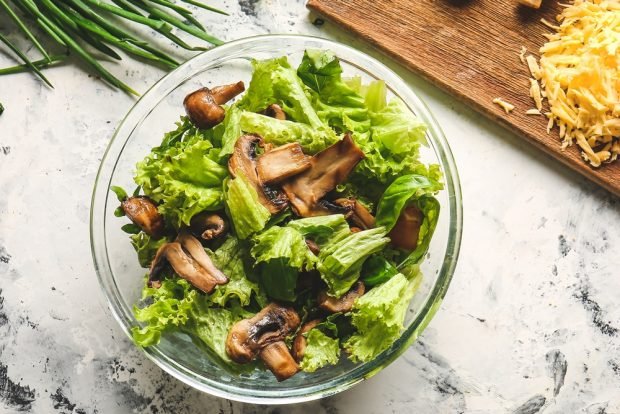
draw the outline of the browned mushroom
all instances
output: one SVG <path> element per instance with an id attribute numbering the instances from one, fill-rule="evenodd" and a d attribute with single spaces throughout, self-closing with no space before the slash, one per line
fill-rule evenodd
<path id="1" fill-rule="evenodd" d="M 351 310 L 356 299 L 362 296 L 365 292 L 365 286 L 361 281 L 357 281 L 353 286 L 346 294 L 339 298 L 333 297 L 328 295 L 326 290 L 320 291 L 317 301 L 320 308 L 332 313 L 343 312 L 347 312 Z"/>
<path id="2" fill-rule="evenodd" d="M 193 216 L 190 221 L 190 228 L 194 236 L 202 238 L 204 240 L 211 240 L 222 236 L 227 230 L 227 223 L 221 216 L 215 213 L 204 211 Z"/>
<path id="3" fill-rule="evenodd" d="M 271 104 L 261 113 L 265 115 L 279 120 L 286 120 L 286 115 L 281 107 L 277 104 Z"/>
<path id="4" fill-rule="evenodd" d="M 198 240 L 189 234 L 181 233 L 175 242 L 167 243 L 159 248 L 151 265 L 149 277 L 149 286 L 156 287 L 154 283 L 159 280 L 160 274 L 164 267 L 169 264 L 180 277 L 185 279 L 198 289 L 206 293 L 210 293 L 217 285 L 228 283 L 228 279 L 220 270 L 216 268 Z"/>
<path id="5" fill-rule="evenodd" d="M 400 215 L 391 231 L 386 235 L 390 238 L 392 246 L 409 251 L 413 251 L 417 246 L 420 229 L 423 222 L 424 216 L 421 210 L 416 205 L 410 205 L 402 210 Z"/>
<path id="6" fill-rule="evenodd" d="M 346 134 L 342 140 L 312 157 L 310 169 L 292 178 L 283 184 L 283 188 L 290 201 L 293 208 L 299 216 L 306 217 L 330 214 L 330 210 L 320 203 L 321 199 L 339 184 L 346 180 L 347 176 L 364 157 L 363 151 L 353 142 L 350 134 Z"/>
<path id="7" fill-rule="evenodd" d="M 243 82 L 236 82 L 238 83 L 228 85 L 218 86 L 211 89 L 204 87 L 189 94 L 185 97 L 183 102 L 186 112 L 193 124 L 200 128 L 206 129 L 215 126 L 224 120 L 225 116 L 225 110 L 221 105 L 227 102 L 245 90 Z"/>
<path id="8" fill-rule="evenodd" d="M 307 344 L 307 339 L 303 334 L 307 333 L 312 329 L 316 327 L 322 321 L 319 319 L 315 319 L 304 324 L 299 331 L 296 336 L 293 342 L 292 347 L 292 352 L 295 359 L 298 363 L 302 360 L 304 355 Z"/>
<path id="9" fill-rule="evenodd" d="M 297 143 L 288 143 L 265 153 L 257 159 L 257 173 L 262 183 L 267 184 L 276 184 L 281 182 L 310 168 L 310 157 L 304 154 L 301 146 Z"/>
<path id="10" fill-rule="evenodd" d="M 283 381 L 298 372 L 299 368 L 290 353 L 284 341 L 287 335 L 298 327 L 300 322 L 299 316 L 293 308 L 279 305 L 275 303 L 270 303 L 252 318 L 239 321 L 232 326 L 226 341 L 226 353 L 234 361 L 238 363 L 247 363 L 260 356 L 267 366 L 274 374 L 279 381 Z"/>
<path id="11" fill-rule="evenodd" d="M 135 196 L 133 197 L 129 197 L 122 201 L 121 206 L 125 214 L 131 221 L 142 229 L 147 234 L 155 238 L 161 238 L 164 234 L 164 220 L 162 215 L 158 212 L 157 205 L 149 198 L 145 196 Z"/>
<path id="12" fill-rule="evenodd" d="M 363 229 L 367 229 L 375 227 L 375 219 L 365 206 L 356 200 L 351 198 L 341 198 L 334 201 L 334 203 L 343 207 L 350 209 L 350 214 L 346 215 L 346 218 L 350 220 L 356 227 Z"/>
<path id="13" fill-rule="evenodd" d="M 254 134 L 242 135 L 237 140 L 233 152 L 228 163 L 228 167 L 231 174 L 234 177 L 241 173 L 246 177 L 256 190 L 261 204 L 267 208 L 271 214 L 275 214 L 283 210 L 288 204 L 288 200 L 282 191 L 272 188 L 262 183 L 258 175 L 256 163 L 257 149 L 263 145 L 263 139 L 258 135 Z"/>
<path id="14" fill-rule="evenodd" d="M 312 240 L 308 239 L 306 239 L 305 242 L 310 251 L 314 254 L 317 255 L 320 253 L 320 247 L 317 243 Z"/>

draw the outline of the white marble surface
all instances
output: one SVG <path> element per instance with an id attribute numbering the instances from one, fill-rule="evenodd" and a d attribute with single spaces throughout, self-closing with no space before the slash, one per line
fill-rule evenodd
<path id="1" fill-rule="evenodd" d="M 395 363 L 371 379 L 340 395 L 307 404 L 281 407 L 263 407 L 230 402 L 189 389 L 154 366 L 123 335 L 108 310 L 97 283 L 90 256 L 88 222 L 90 196 L 98 164 L 116 125 L 135 100 L 92 79 L 77 66 L 65 65 L 46 72 L 57 87 L 52 91 L 28 74 L 0 78 L 0 100 L 7 108 L 0 121 L 0 412 L 67 413 L 330 413 L 590 413 L 620 413 L 620 261 L 619 200 L 573 173 L 417 77 L 388 61 L 424 98 L 444 128 L 459 167 L 464 195 L 465 227 L 460 261 L 452 285 L 438 314 L 418 342 Z M 368 49 L 330 24 L 315 28 L 302 0 L 245 0 L 216 2 L 232 14 L 227 18 L 198 13 L 213 31 L 228 40 L 259 33 L 305 33 L 338 39 Z M 141 92 L 156 81 L 164 72 L 128 59 L 112 70 Z M 9 59 L 0 53 L 0 66 L 7 66 Z M 0 29 L 9 26 L 6 18 L 0 16 Z"/>

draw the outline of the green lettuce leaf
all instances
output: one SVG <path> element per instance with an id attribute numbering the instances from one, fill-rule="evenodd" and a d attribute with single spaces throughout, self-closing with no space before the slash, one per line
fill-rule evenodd
<path id="1" fill-rule="evenodd" d="M 300 232 L 290 227 L 273 226 L 253 238 L 254 244 L 251 250 L 252 255 L 260 266 L 262 285 L 269 296 L 275 299 L 287 301 L 294 301 L 296 297 L 295 290 L 297 283 L 297 278 L 300 271 L 311 269 L 315 264 L 317 259 L 307 246 L 304 238 Z"/>
<path id="2" fill-rule="evenodd" d="M 251 185 L 243 174 L 239 174 L 236 178 L 228 182 L 228 188 L 226 194 L 226 204 L 228 213 L 232 220 L 237 236 L 241 239 L 247 239 L 250 235 L 263 229 L 271 216 L 269 210 L 260 203 L 256 189 Z"/>
<path id="3" fill-rule="evenodd" d="M 214 252 L 208 252 L 216 267 L 222 271 L 229 279 L 228 283 L 216 286 L 215 289 L 208 298 L 208 302 L 224 307 L 232 301 L 236 301 L 243 306 L 249 305 L 252 295 L 255 295 L 259 304 L 266 304 L 267 301 L 265 295 L 260 289 L 257 283 L 248 279 L 245 263 L 249 261 L 249 248 L 235 237 L 229 236 L 221 246 Z"/>
<path id="4" fill-rule="evenodd" d="M 416 249 L 412 252 L 399 264 L 399 268 L 419 263 L 429 249 L 430 243 L 438 222 L 440 210 L 440 205 L 438 200 L 431 196 L 425 195 L 416 201 L 416 204 L 423 213 L 424 217 L 419 234 Z"/>
<path id="5" fill-rule="evenodd" d="M 419 284 L 420 278 L 408 279 L 403 275 L 399 273 L 383 284 L 375 287 L 355 301 L 351 316 L 352 323 L 358 331 L 342 344 L 353 362 L 367 362 L 373 360 L 382 352 L 391 346 L 398 338 L 403 328 L 404 321 L 409 304 Z"/>
<path id="6" fill-rule="evenodd" d="M 388 232 L 394 227 L 402 211 L 408 204 L 411 199 L 419 197 L 427 193 L 436 191 L 441 186 L 436 182 L 423 175 L 412 174 L 399 177 L 390 184 L 383 194 L 377 206 L 376 222 L 378 226 L 384 226 Z"/>
<path id="7" fill-rule="evenodd" d="M 230 305 L 226 309 L 210 307 L 204 295 L 199 294 L 188 282 L 180 278 L 163 279 L 161 288 L 156 289 L 147 287 L 143 288 L 142 301 L 150 304 L 143 307 L 134 306 L 134 316 L 145 326 L 132 328 L 133 339 L 136 344 L 143 347 L 155 345 L 159 342 L 164 332 L 173 330 L 185 332 L 195 340 L 199 340 L 221 360 L 231 366 L 236 366 L 225 353 L 225 342 L 231 326 L 238 321 L 252 316 L 250 312 L 245 311 L 237 304 Z"/>
<path id="8" fill-rule="evenodd" d="M 147 196 L 160 203 L 159 210 L 168 220 L 178 227 L 184 224 L 188 224 L 192 216 L 204 210 L 214 210 L 222 208 L 222 182 L 228 175 L 227 169 L 210 158 L 214 149 L 213 144 L 208 140 L 194 134 L 185 141 L 176 141 L 166 138 L 167 144 L 156 148 L 142 161 L 137 164 L 137 170 L 134 179 Z"/>
<path id="9" fill-rule="evenodd" d="M 251 112 L 260 112 L 273 103 L 280 105 L 289 119 L 309 125 L 313 128 L 317 128 L 323 125 L 311 104 L 308 94 L 308 89 L 298 77 L 295 70 L 291 66 L 285 56 L 278 58 L 252 62 L 254 70 L 250 84 L 244 96 L 237 104 L 238 108 Z"/>
<path id="10" fill-rule="evenodd" d="M 226 111 L 226 115 L 223 124 L 224 131 L 222 135 L 222 141 L 221 145 L 222 147 L 219 153 L 220 158 L 233 154 L 234 147 L 237 140 L 242 134 L 240 123 L 241 113 L 243 112 L 234 105 Z"/>
<path id="11" fill-rule="evenodd" d="M 290 221 L 286 226 L 296 230 L 306 237 L 310 238 L 322 247 L 328 242 L 336 243 L 351 233 L 348 223 L 342 214 L 334 214 L 331 215 L 311 217 Z"/>
<path id="12" fill-rule="evenodd" d="M 359 277 L 362 266 L 365 260 L 371 255 L 383 249 L 389 241 L 389 238 L 385 237 L 385 229 L 382 227 L 366 230 L 355 233 L 350 233 L 341 239 L 330 240 L 321 250 L 319 254 L 319 262 L 317 266 L 322 278 L 328 286 L 328 294 L 339 297 L 348 291 Z"/>
<path id="13" fill-rule="evenodd" d="M 301 63 L 297 70 L 298 77 L 312 90 L 312 104 L 321 120 L 331 127 L 344 132 L 348 130 L 359 132 L 366 132 L 370 126 L 368 114 L 364 99 L 341 78 L 342 70 L 339 60 L 332 51 L 324 50 L 309 49 L 305 52 Z"/>
<path id="14" fill-rule="evenodd" d="M 158 343 L 163 332 L 172 328 L 178 328 L 186 324 L 190 317 L 192 307 L 198 292 L 186 281 L 179 278 L 173 279 L 164 279 L 158 289 L 145 286 L 142 293 L 142 302 L 147 300 L 151 303 L 143 308 L 134 305 L 134 314 L 137 320 L 146 324 L 142 327 L 132 327 L 132 334 L 134 342 L 143 347 L 154 345 Z"/>
<path id="15" fill-rule="evenodd" d="M 310 372 L 314 372 L 318 369 L 328 365 L 333 365 L 338 363 L 340 354 L 339 340 L 336 338 L 332 338 L 323 333 L 320 329 L 315 329 L 310 330 L 306 335 L 307 344 L 302 361 L 300 363 L 300 367 L 303 371 Z"/>
<path id="16" fill-rule="evenodd" d="M 260 135 L 264 138 L 266 142 L 272 143 L 278 146 L 293 142 L 300 143 L 305 153 L 314 154 L 337 142 L 341 138 L 333 130 L 327 126 L 323 125 L 312 127 L 302 123 L 285 120 L 281 120 L 255 113 L 244 111 L 240 113 L 239 122 L 240 129 L 248 133 L 255 133 Z"/>
<path id="17" fill-rule="evenodd" d="M 169 240 L 162 238 L 158 240 L 153 239 L 147 234 L 143 232 L 139 232 L 130 236 L 131 243 L 137 254 L 140 267 L 149 268 L 151 263 L 153 260 L 158 249 Z"/>

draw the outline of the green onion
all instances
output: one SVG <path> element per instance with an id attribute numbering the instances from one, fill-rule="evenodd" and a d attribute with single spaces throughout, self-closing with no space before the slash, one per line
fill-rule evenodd
<path id="1" fill-rule="evenodd" d="M 173 68 L 179 65 L 178 61 L 161 50 L 151 41 L 148 35 L 140 36 L 130 33 L 124 25 L 114 22 L 113 16 L 128 23 L 147 26 L 168 39 L 181 48 L 192 51 L 207 50 L 206 45 L 191 46 L 172 32 L 175 28 L 212 45 L 219 45 L 223 42 L 207 32 L 190 10 L 170 0 L 0 0 L 0 13 L 5 12 L 21 33 L 35 48 L 42 55 L 42 59 L 32 60 L 4 35 L 0 32 L 0 42 L 10 49 L 23 64 L 0 69 L 0 75 L 7 75 L 30 70 L 51 87 L 51 83 L 43 74 L 41 70 L 65 60 L 63 53 L 73 54 L 88 65 L 101 78 L 113 86 L 131 94 L 138 94 L 117 78 L 103 66 L 92 50 L 96 50 L 117 60 L 122 59 L 115 49 L 120 50 L 151 63 L 157 64 L 167 68 Z M 194 0 L 182 0 L 182 2 L 214 12 L 226 15 L 223 11 Z M 31 19 L 27 25 L 23 19 L 27 17 Z M 34 28 L 39 28 L 38 35 Z"/>

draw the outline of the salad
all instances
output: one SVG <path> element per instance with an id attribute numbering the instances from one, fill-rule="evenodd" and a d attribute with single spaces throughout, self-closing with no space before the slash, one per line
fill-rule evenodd
<path id="1" fill-rule="evenodd" d="M 121 228 L 129 234 L 140 265 L 148 270 L 141 298 L 133 309 L 139 324 L 131 330 L 137 346 L 154 346 L 167 331 L 187 333 L 201 350 L 233 373 L 249 369 L 269 369 L 280 382 L 301 371 L 312 372 L 346 358 L 358 363 L 373 360 L 400 336 L 408 306 L 421 280 L 419 264 L 425 258 L 439 215 L 440 204 L 433 195 L 442 189 L 440 166 L 423 164 L 419 159 L 420 146 L 425 144 L 426 128 L 397 97 L 388 101 L 386 84 L 380 80 L 364 84 L 360 77 L 344 78 L 338 58 L 328 50 L 306 50 L 298 68 L 292 67 L 286 57 L 253 62 L 253 75 L 247 89 L 243 82 L 198 89 L 184 98 L 185 116 L 137 166 L 134 178 L 137 187 L 131 196 L 120 187 L 112 186 L 121 204 L 114 213 L 132 221 Z"/>

